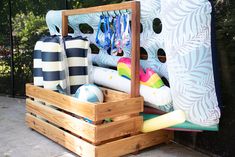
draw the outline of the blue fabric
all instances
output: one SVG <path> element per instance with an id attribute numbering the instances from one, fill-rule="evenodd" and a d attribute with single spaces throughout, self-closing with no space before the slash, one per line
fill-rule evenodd
<path id="1" fill-rule="evenodd" d="M 87 70 L 87 66 L 81 66 L 77 67 L 69 67 L 69 74 L 70 76 L 83 75 L 88 75 Z"/>
<path id="2" fill-rule="evenodd" d="M 72 58 L 74 63 L 78 58 L 78 62 L 82 57 L 83 64 L 85 65 L 80 66 L 72 66 L 68 65 L 69 78 L 73 76 L 84 76 L 85 80 L 78 82 L 82 82 L 87 83 L 88 79 L 85 77 L 88 77 L 87 68 L 87 55 L 89 46 L 89 42 L 86 39 L 79 36 L 74 38 L 70 36 L 65 37 L 62 41 L 60 40 L 60 36 L 54 36 L 47 36 L 40 39 L 37 43 L 40 43 L 34 47 L 36 47 L 36 48 L 34 52 L 34 62 L 38 64 L 34 66 L 34 81 L 35 85 L 42 86 L 45 88 L 57 91 L 56 86 L 59 84 L 65 91 L 66 87 L 66 82 L 65 69 L 60 69 L 65 66 L 63 66 L 61 50 L 57 48 L 59 47 L 61 43 L 60 42 L 63 42 L 65 52 L 67 56 L 67 59 Z M 83 85 L 81 84 L 71 84 L 70 86 L 71 94 L 74 94 L 79 86 Z M 51 47 L 56 46 L 55 49 L 56 50 L 58 49 L 58 52 L 50 52 L 46 50 L 44 44 L 48 44 L 46 45 Z M 72 48 L 66 48 L 65 44 L 70 41 L 74 41 L 75 45 L 72 45 Z M 78 47 L 75 43 L 82 46 L 83 47 Z M 55 67 L 47 67 L 51 65 L 50 64 L 54 66 Z M 76 82 L 77 81 L 71 80 L 72 82 Z M 43 82 L 38 82 L 38 80 L 42 81 Z M 78 63 L 78 65 L 81 65 L 81 63 Z M 53 84 L 51 86 L 51 80 Z M 80 44 L 84 44 L 86 45 L 82 45 Z M 42 79 L 37 79 L 40 78 Z M 75 78 L 70 78 L 73 79 Z"/>
<path id="3" fill-rule="evenodd" d="M 37 59 L 41 59 L 41 50 L 34 50 L 34 56 L 33 54 L 34 57 L 32 58 Z"/>
<path id="4" fill-rule="evenodd" d="M 96 36 L 96 43 L 99 47 L 100 48 L 107 50 L 110 48 L 111 44 L 111 33 L 109 25 L 110 25 L 109 22 L 109 17 L 107 16 L 100 16 L 100 21 L 98 25 L 98 30 Z M 100 43 L 102 42 L 99 40 L 99 34 L 101 29 L 101 25 L 102 21 L 104 24 L 104 43 Z"/>
<path id="5" fill-rule="evenodd" d="M 64 38 L 64 42 L 66 55 L 68 60 L 71 58 L 72 59 L 76 62 L 79 64 L 77 65 L 68 65 L 69 74 L 70 84 L 70 92 L 71 94 L 75 94 L 76 90 L 82 85 L 86 83 L 88 83 L 88 64 L 87 66 L 88 61 L 87 57 L 88 53 L 89 43 L 86 38 L 83 38 L 79 36 L 80 37 L 68 37 Z M 74 45 L 73 46 L 72 44 L 73 48 L 66 47 L 66 45 L 71 41 L 73 41 Z M 79 79 L 86 79 L 84 80 L 76 80 L 75 76 L 82 76 L 84 77 Z M 81 63 L 78 63 L 80 60 L 81 58 L 84 62 L 82 66 Z M 78 46 L 81 45 L 81 43 L 86 44 L 81 47 Z M 84 47 L 87 45 L 88 45 L 88 47 Z M 81 82 L 83 83 L 78 83 Z"/>
<path id="6" fill-rule="evenodd" d="M 77 48 L 69 48 L 71 49 L 66 49 L 66 53 L 67 57 L 87 57 L 87 49 Z"/>
<path id="7" fill-rule="evenodd" d="M 34 78 L 35 77 L 43 76 L 42 68 L 34 68 L 33 71 Z"/>
<path id="8" fill-rule="evenodd" d="M 61 61 L 61 56 L 60 52 L 42 52 L 41 58 L 42 56 L 42 61 L 47 62 Z"/>

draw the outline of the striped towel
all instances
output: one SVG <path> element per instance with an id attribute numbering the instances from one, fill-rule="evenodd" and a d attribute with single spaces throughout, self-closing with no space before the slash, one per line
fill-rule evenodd
<path id="1" fill-rule="evenodd" d="M 83 38 L 79 37 L 74 38 L 69 36 L 63 39 L 63 47 L 61 44 L 61 40 L 59 36 L 48 36 L 41 39 L 37 42 L 35 46 L 34 57 L 34 85 L 42 86 L 47 89 L 57 91 L 56 87 L 59 83 L 62 89 L 66 90 L 66 84 L 70 83 L 69 84 L 71 94 L 74 94 L 79 87 L 84 84 L 88 82 L 88 62 L 87 55 L 89 47 L 89 41 Z M 63 48 L 65 50 L 67 59 L 66 58 L 67 66 L 66 68 L 63 59 L 62 52 Z M 66 82 L 66 69 L 68 69 L 69 76 Z"/>
<path id="2" fill-rule="evenodd" d="M 82 85 L 89 82 L 88 77 L 88 60 L 87 56 L 90 42 L 83 38 L 79 37 L 77 37 L 73 38 L 69 36 L 64 39 L 65 41 L 65 49 L 67 57 L 69 71 L 69 75 L 70 89 L 71 94 L 75 94 L 76 90 Z"/>
<path id="3" fill-rule="evenodd" d="M 34 85 L 38 86 L 43 87 L 43 79 L 42 64 L 41 52 L 43 45 L 43 41 L 45 38 L 46 37 L 42 37 L 39 41 L 37 41 L 34 48 L 33 61 L 33 77 Z"/>
<path id="4" fill-rule="evenodd" d="M 56 87 L 59 83 L 64 90 L 66 87 L 65 72 L 65 68 L 63 65 L 61 54 L 60 36 L 50 36 L 46 38 L 45 38 L 43 42 L 42 55 L 41 54 L 42 59 L 42 63 L 43 79 L 43 84 L 44 88 L 52 90 L 57 91 Z"/>

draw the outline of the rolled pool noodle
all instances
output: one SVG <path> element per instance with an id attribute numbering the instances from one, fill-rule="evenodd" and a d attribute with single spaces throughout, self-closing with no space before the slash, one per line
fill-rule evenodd
<path id="1" fill-rule="evenodd" d="M 105 68 L 97 67 L 93 66 L 92 72 L 91 75 L 91 79 L 92 79 L 94 83 L 107 87 L 117 90 L 122 91 L 128 93 L 130 93 L 130 85 L 131 87 L 130 81 L 129 79 L 119 76 L 118 72 L 115 70 L 113 70 Z M 152 107 L 161 106 L 168 104 L 172 103 L 172 99 L 169 87 L 165 86 L 164 86 L 160 88 L 152 88 L 144 85 L 140 85 L 140 95 L 143 96 L 145 101 L 150 103 Z"/>
<path id="2" fill-rule="evenodd" d="M 43 81 L 43 86 L 44 88 L 52 90 L 57 91 L 56 87 L 59 83 L 64 90 L 66 88 L 65 73 L 63 64 L 61 60 L 61 51 L 60 40 L 58 36 L 49 36 L 43 41 L 42 56 L 42 61 Z"/>
<path id="3" fill-rule="evenodd" d="M 143 126 L 141 131 L 145 133 L 148 132 L 150 132 L 166 128 L 182 123 L 184 123 L 186 119 L 185 113 L 181 110 L 176 110 L 169 113 L 162 115 L 158 117 L 154 118 L 144 121 Z"/>
<path id="4" fill-rule="evenodd" d="M 70 92 L 71 94 L 75 94 L 75 93 L 80 86 L 89 82 L 88 77 L 88 59 L 87 54 L 88 56 L 88 50 L 90 42 L 80 37 L 76 37 L 74 38 L 69 36 L 65 38 L 65 49 L 67 57 L 68 62 L 69 74 Z"/>
<path id="5" fill-rule="evenodd" d="M 40 40 L 36 42 L 34 49 L 33 60 L 33 81 L 34 85 L 43 87 L 43 79 L 42 64 L 41 51 L 43 47 L 43 42 L 44 38 L 41 38 Z"/>

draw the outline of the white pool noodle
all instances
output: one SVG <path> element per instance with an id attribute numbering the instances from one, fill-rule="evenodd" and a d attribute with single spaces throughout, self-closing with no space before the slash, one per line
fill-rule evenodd
<path id="1" fill-rule="evenodd" d="M 130 80 L 120 76 L 116 70 L 112 70 L 110 69 L 93 66 L 92 72 L 91 75 L 91 79 L 92 79 L 94 83 L 117 90 L 122 91 L 128 93 L 130 93 L 130 89 L 131 83 L 130 85 Z M 144 85 L 140 85 L 140 95 L 143 96 L 145 101 L 151 103 L 151 105 L 152 107 L 157 106 L 162 106 L 168 104 L 170 104 L 172 101 L 171 93 L 170 92 L 170 88 L 166 86 L 164 86 L 160 88 L 152 88 Z"/>

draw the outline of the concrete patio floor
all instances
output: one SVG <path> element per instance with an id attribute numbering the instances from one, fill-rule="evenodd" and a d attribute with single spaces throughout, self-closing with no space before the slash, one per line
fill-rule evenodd
<path id="1" fill-rule="evenodd" d="M 0 96 L 0 153 L 0 157 L 75 157 L 77 156 L 70 151 L 51 141 L 45 137 L 34 131 L 33 131 L 26 126 L 24 121 L 25 109 L 25 100 L 21 99 L 11 98 Z M 150 148 L 140 152 L 140 154 L 134 156 L 136 157 L 207 157 L 207 155 L 200 153 L 178 144 L 173 143 L 168 145 L 162 145 Z M 134 157 L 132 154 L 127 157 Z"/>

